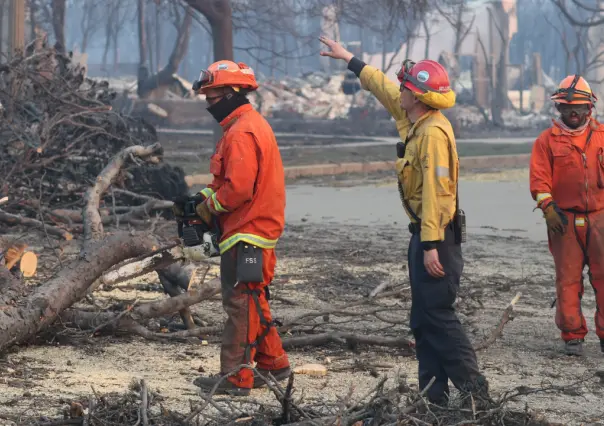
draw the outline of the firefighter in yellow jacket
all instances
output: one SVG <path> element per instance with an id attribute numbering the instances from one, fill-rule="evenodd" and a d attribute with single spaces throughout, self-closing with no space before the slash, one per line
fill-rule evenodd
<path id="1" fill-rule="evenodd" d="M 425 388 L 433 376 L 436 380 L 427 392 L 430 401 L 439 405 L 446 405 L 449 393 L 448 379 L 465 395 L 472 395 L 476 403 L 484 406 L 490 403 L 487 380 L 480 372 L 473 348 L 455 312 L 454 304 L 458 290 L 463 267 L 459 226 L 455 226 L 457 207 L 457 188 L 459 165 L 454 134 L 450 123 L 440 110 L 452 107 L 455 103 L 455 93 L 451 90 L 446 70 L 438 62 L 423 60 L 416 63 L 406 59 L 398 75 L 400 85 L 393 83 L 380 70 L 366 64 L 333 40 L 321 36 L 320 41 L 331 49 L 321 55 L 347 61 L 349 70 L 359 76 L 362 88 L 370 91 L 394 117 L 402 142 L 396 165 L 401 199 L 411 222 L 409 228 L 411 235 L 408 253 L 409 272 L 412 292 L 411 327 L 416 343 L 416 351 L 419 367 L 419 387 Z"/>

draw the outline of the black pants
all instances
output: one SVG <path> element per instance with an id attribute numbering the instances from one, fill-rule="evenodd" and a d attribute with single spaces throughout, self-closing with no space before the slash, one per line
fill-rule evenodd
<path id="1" fill-rule="evenodd" d="M 446 228 L 445 239 L 438 248 L 439 259 L 446 275 L 442 278 L 435 278 L 429 275 L 424 265 L 424 255 L 419 233 L 413 233 L 409 245 L 408 258 L 412 297 L 411 320 L 410 325 L 416 341 L 416 354 L 419 364 L 419 388 L 424 389 L 432 378 L 437 378 L 427 393 L 429 401 L 439 404 L 445 402 L 449 392 L 448 379 L 460 390 L 473 393 L 486 386 L 486 381 L 479 371 L 475 352 L 454 310 L 454 304 L 458 290 L 464 263 L 462 258 L 461 245 L 455 243 L 453 227 L 451 225 Z"/>

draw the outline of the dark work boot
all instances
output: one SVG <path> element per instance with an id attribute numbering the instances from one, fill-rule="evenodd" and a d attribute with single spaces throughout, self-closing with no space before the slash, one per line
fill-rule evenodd
<path id="1" fill-rule="evenodd" d="M 203 390 L 209 393 L 213 390 L 217 383 L 220 382 L 214 394 L 219 395 L 224 394 L 234 396 L 247 396 L 251 393 L 251 388 L 238 387 L 222 375 L 214 375 L 216 376 L 204 377 L 199 377 L 194 380 L 194 384 Z"/>
<path id="2" fill-rule="evenodd" d="M 573 356 L 582 356 L 583 354 L 583 344 L 584 340 L 582 339 L 575 339 L 565 342 L 565 351 L 566 355 Z"/>
<path id="3" fill-rule="evenodd" d="M 604 339 L 600 339 L 600 348 L 602 353 L 604 353 Z"/>
<path id="4" fill-rule="evenodd" d="M 472 409 L 472 402 L 476 411 L 485 411 L 489 409 L 493 406 L 494 402 L 490 396 L 489 391 L 489 386 L 488 382 L 484 376 L 480 376 L 468 383 L 460 390 L 463 398 L 461 405 L 462 408 L 467 409 Z"/>
<path id="5" fill-rule="evenodd" d="M 261 376 L 266 376 L 269 372 L 278 382 L 288 379 L 291 374 L 291 370 L 289 366 L 284 368 L 275 370 L 269 370 L 257 369 L 258 373 L 260 373 L 260 376 L 256 374 L 254 376 L 254 382 L 253 387 L 256 388 L 262 387 L 266 385 L 265 379 Z"/>

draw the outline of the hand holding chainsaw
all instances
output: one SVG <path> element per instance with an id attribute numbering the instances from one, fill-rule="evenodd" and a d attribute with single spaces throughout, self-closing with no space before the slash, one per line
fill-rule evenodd
<path id="1" fill-rule="evenodd" d="M 212 215 L 205 201 L 206 199 L 203 195 L 199 193 L 193 196 L 181 196 L 177 197 L 173 200 L 174 204 L 172 208 L 174 215 L 178 217 L 182 217 L 185 216 L 186 203 L 193 203 L 195 206 L 195 212 L 207 225 L 212 226 Z"/>
<path id="2" fill-rule="evenodd" d="M 176 218 L 178 225 L 178 233 L 179 237 L 183 243 L 183 251 L 185 258 L 194 261 L 200 261 L 207 257 L 211 257 L 219 255 L 219 249 L 220 231 L 217 222 L 217 218 L 212 215 L 206 202 L 206 198 L 201 194 L 197 194 L 192 196 L 181 196 L 174 199 L 173 212 Z"/>

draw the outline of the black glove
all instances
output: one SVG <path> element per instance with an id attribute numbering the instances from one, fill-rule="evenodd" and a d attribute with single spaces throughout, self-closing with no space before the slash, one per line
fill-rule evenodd
<path id="1" fill-rule="evenodd" d="M 185 203 L 186 204 L 189 202 L 194 201 L 195 207 L 199 204 L 203 202 L 206 198 L 201 194 L 200 193 L 193 195 L 185 195 L 176 197 L 172 200 L 174 204 L 172 208 L 173 214 L 176 216 L 182 217 L 184 214 Z"/>

